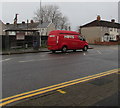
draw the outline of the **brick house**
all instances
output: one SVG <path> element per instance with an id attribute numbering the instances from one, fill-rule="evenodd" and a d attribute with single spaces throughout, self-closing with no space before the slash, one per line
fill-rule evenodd
<path id="1" fill-rule="evenodd" d="M 83 36 L 85 36 L 85 37 L 88 42 L 89 43 L 93 44 L 97 42 L 103 42 L 118 41 L 120 38 L 120 24 L 115 22 L 115 21 L 113 18 L 111 21 L 107 21 L 101 20 L 100 16 L 97 16 L 97 19 L 89 23 L 82 26 L 80 26 L 80 31 Z"/>

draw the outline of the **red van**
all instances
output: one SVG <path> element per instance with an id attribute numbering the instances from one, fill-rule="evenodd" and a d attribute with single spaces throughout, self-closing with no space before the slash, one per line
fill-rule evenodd
<path id="1" fill-rule="evenodd" d="M 61 50 L 62 52 L 66 52 L 67 50 L 71 50 L 76 51 L 78 49 L 82 49 L 83 51 L 87 51 L 88 48 L 88 44 L 85 40 L 79 33 L 74 31 L 58 30 L 54 30 L 55 31 L 51 31 L 49 34 L 48 39 L 47 45 L 48 43 L 48 49 L 52 51 L 54 53 L 55 51 L 59 51 Z"/>

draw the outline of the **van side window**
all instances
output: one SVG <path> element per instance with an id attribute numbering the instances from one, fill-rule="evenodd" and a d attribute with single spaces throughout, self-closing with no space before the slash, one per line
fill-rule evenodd
<path id="1" fill-rule="evenodd" d="M 72 35 L 65 35 L 64 38 L 68 38 L 71 39 L 69 38 L 74 39 L 74 36 Z"/>
<path id="2" fill-rule="evenodd" d="M 85 40 L 82 36 L 78 36 L 79 39 L 83 41 L 85 41 Z"/>

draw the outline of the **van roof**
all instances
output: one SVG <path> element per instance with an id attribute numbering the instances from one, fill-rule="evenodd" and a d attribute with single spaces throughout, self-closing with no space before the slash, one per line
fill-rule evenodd
<path id="1" fill-rule="evenodd" d="M 66 33 L 75 34 L 80 34 L 77 32 L 73 31 L 61 30 L 53 30 L 55 31 L 51 31 L 50 34 L 54 33 L 57 34 L 63 33 L 62 34 Z"/>

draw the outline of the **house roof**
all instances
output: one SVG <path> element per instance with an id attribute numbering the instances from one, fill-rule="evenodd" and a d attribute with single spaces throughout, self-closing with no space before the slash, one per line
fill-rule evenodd
<path id="1" fill-rule="evenodd" d="M 120 28 L 120 24 L 118 23 L 106 21 L 102 20 L 98 21 L 99 20 L 95 20 L 91 22 L 82 26 L 81 27 L 81 28 L 86 27 L 92 27 L 99 26 L 103 27 L 116 28 Z"/>
<path id="2" fill-rule="evenodd" d="M 50 23 L 51 22 L 45 22 L 43 23 L 38 25 L 37 28 L 47 28 Z"/>
<path id="3" fill-rule="evenodd" d="M 5 24 L 1 21 L 0 19 L 0 24 Z"/>
<path id="4" fill-rule="evenodd" d="M 14 29 L 15 30 L 9 29 L 5 31 L 24 31 L 35 32 L 39 30 L 26 30 L 18 29 L 20 30 Z"/>
<path id="5" fill-rule="evenodd" d="M 18 23 L 17 25 L 13 24 L 8 24 L 6 25 L 6 29 L 16 29 L 14 30 L 21 29 L 26 29 L 39 28 L 47 28 L 50 23 L 51 22 L 45 22 L 41 24 L 39 22 L 36 22 L 32 23 Z"/>
<path id="6" fill-rule="evenodd" d="M 3 28 L 1 29 L 5 29 L 5 25 L 0 19 L 0 26 Z"/>

